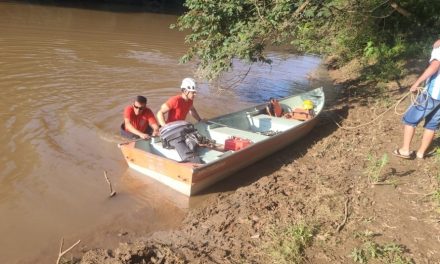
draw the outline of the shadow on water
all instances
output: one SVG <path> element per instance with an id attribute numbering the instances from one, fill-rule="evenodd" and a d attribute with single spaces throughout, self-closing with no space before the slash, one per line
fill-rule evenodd
<path id="1" fill-rule="evenodd" d="M 185 10 L 183 6 L 184 1 L 180 0 L 173 0 L 169 1 L 165 0 L 78 0 L 74 1 L 70 0 L 17 0 L 9 2 L 18 3 L 51 6 L 94 10 L 98 11 L 128 13 L 144 13 L 152 12 L 150 13 L 170 14 L 177 15 L 182 14 Z"/>

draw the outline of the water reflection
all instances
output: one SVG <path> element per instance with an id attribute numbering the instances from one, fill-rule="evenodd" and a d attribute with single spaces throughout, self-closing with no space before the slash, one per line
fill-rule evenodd
<path id="1" fill-rule="evenodd" d="M 234 62 L 235 71 L 234 74 L 243 77 L 231 77 L 228 82 L 232 83 L 237 82 L 233 90 L 235 95 L 239 97 L 241 101 L 256 103 L 260 103 L 267 102 L 270 97 L 280 98 L 288 96 L 311 88 L 311 84 L 307 77 L 311 70 L 315 68 L 319 64 L 321 59 L 316 56 L 299 56 L 275 53 L 271 53 L 267 56 L 273 61 L 270 65 L 266 64 L 256 64 L 251 66 L 239 61 Z M 227 79 L 231 73 L 224 76 Z"/>
<path id="2" fill-rule="evenodd" d="M 123 184 L 125 189 L 128 193 L 132 194 L 135 199 L 141 206 L 158 207 L 164 208 L 162 206 L 175 207 L 181 209 L 185 209 L 189 208 L 190 204 L 190 198 L 182 194 L 177 192 L 170 188 L 150 178 L 131 169 L 127 168 L 127 171 L 123 175 L 121 181 Z"/>

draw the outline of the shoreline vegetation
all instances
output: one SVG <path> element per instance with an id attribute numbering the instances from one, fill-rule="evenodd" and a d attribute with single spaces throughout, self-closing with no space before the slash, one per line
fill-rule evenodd
<path id="1" fill-rule="evenodd" d="M 396 102 L 408 89 L 424 66 L 421 62 L 411 63 L 414 73 L 398 81 L 383 83 L 360 81 L 361 65 L 354 62 L 339 69 L 329 71 L 334 83 L 343 87 L 341 95 L 334 105 L 330 106 L 320 124 L 303 140 L 265 159 L 256 166 L 273 168 L 270 173 L 233 192 L 214 195 L 200 208 L 190 211 L 178 230 L 156 232 L 147 237 L 141 237 L 130 243 L 121 243 L 117 249 L 93 249 L 70 263 L 335 263 L 437 263 L 440 259 L 439 235 L 440 227 L 440 142 L 436 138 L 433 148 L 435 152 L 432 156 L 423 160 L 403 160 L 391 155 L 391 151 L 400 143 L 402 130 L 401 117 L 389 111 L 374 124 L 351 130 L 339 128 L 334 121 L 339 122 L 343 126 L 355 126 L 368 122 Z M 409 98 L 397 107 L 402 113 L 409 103 Z M 420 139 L 421 134 L 417 133 L 415 138 Z"/>

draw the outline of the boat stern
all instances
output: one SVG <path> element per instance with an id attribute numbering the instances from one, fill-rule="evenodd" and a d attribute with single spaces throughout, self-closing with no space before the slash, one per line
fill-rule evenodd
<path id="1" fill-rule="evenodd" d="M 192 182 L 192 178 L 196 164 L 188 163 L 180 163 L 148 152 L 136 147 L 136 142 L 131 142 L 127 143 L 123 143 L 118 145 L 122 152 L 127 163 L 130 168 L 144 175 L 154 179 L 188 196 L 191 196 Z"/>

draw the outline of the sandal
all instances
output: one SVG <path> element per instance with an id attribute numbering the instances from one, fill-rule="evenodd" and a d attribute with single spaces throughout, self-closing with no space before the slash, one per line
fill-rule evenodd
<path id="1" fill-rule="evenodd" d="M 406 159 L 411 159 L 411 157 L 413 153 L 413 151 L 410 151 L 409 154 L 405 155 L 405 154 L 400 153 L 400 149 L 396 149 L 391 153 L 394 155 L 401 158 Z"/>
<path id="2" fill-rule="evenodd" d="M 416 156 L 419 159 L 424 159 L 428 157 L 430 157 L 434 155 L 435 155 L 435 150 L 429 152 L 428 153 L 420 154 L 417 151 Z"/>

